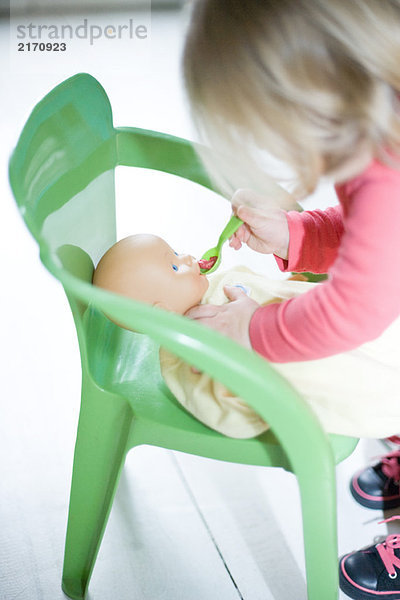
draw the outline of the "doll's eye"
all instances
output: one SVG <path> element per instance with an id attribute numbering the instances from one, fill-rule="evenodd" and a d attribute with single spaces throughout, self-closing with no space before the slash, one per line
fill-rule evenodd
<path id="1" fill-rule="evenodd" d="M 174 264 L 173 263 L 172 267 L 174 271 L 178 271 L 178 266 Z"/>

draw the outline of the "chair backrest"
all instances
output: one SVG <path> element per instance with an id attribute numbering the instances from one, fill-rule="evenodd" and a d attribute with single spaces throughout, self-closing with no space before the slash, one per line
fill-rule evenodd
<path id="1" fill-rule="evenodd" d="M 24 128 L 10 162 L 10 181 L 17 203 L 27 225 L 41 247 L 54 255 L 63 246 L 75 246 L 83 250 L 95 262 L 116 239 L 115 211 L 114 169 L 116 163 L 115 136 L 110 103 L 104 90 L 96 79 L 86 74 L 78 74 L 57 86 L 34 108 Z M 65 248 L 60 256 L 66 256 Z"/>

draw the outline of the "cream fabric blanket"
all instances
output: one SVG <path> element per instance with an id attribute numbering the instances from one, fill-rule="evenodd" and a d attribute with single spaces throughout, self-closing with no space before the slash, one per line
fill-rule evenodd
<path id="1" fill-rule="evenodd" d="M 288 363 L 270 363 L 273 367 L 295 387 L 312 408 L 326 432 L 362 437 L 383 438 L 400 432 L 400 317 L 379 338 L 348 352 L 317 360 Z M 269 427 L 245 402 L 231 394 L 227 388 L 204 373 L 193 373 L 191 367 L 183 361 L 161 348 L 160 353 L 161 372 L 167 385 L 182 405 L 199 420 L 211 428 L 231 437 L 242 438 L 257 436 Z M 282 280 L 270 280 L 243 267 L 210 276 L 210 285 L 202 303 L 222 304 L 227 302 L 223 289 L 224 285 L 241 285 L 248 289 L 250 297 L 262 304 L 278 299 L 288 299 L 305 292 L 318 284 L 300 281 Z"/>

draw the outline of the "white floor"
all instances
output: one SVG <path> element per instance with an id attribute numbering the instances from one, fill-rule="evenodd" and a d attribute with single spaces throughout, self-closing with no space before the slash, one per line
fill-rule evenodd
<path id="1" fill-rule="evenodd" d="M 36 247 L 17 212 L 7 182 L 7 160 L 31 108 L 53 86 L 78 71 L 88 71 L 98 78 L 110 96 L 116 124 L 145 127 L 193 138 L 180 82 L 178 64 L 186 15 L 170 11 L 153 15 L 151 37 L 140 46 L 129 41 L 101 41 L 96 45 L 70 44 L 70 52 L 62 56 L 15 55 L 16 39 L 6 23 L 0 24 L 1 90 L 1 204 L 0 235 L 2 340 L 1 359 L 3 383 L 0 428 L 1 459 L 0 466 L 0 600 L 55 600 L 63 598 L 60 583 L 73 447 L 79 407 L 80 365 L 73 325 L 62 289 L 41 266 Z M 90 586 L 90 600 L 201 600 L 217 598 L 221 600 L 305 600 L 301 523 L 297 490 L 293 476 L 280 471 L 225 464 L 144 446 L 129 455 Z M 116 181 L 120 207 L 119 236 L 140 230 L 160 233 L 174 245 L 198 255 L 213 243 L 229 214 L 229 204 L 173 178 L 120 168 Z M 338 471 L 339 540 L 341 553 L 372 543 L 376 536 L 386 535 L 387 526 L 377 524 L 382 515 L 359 507 L 350 497 L 347 483 L 354 470 L 385 450 L 381 442 L 364 441 Z M 270 275 L 280 276 L 270 259 L 226 251 L 225 265 L 240 261 Z M 130 15 L 96 15 L 96 23 L 124 22 Z M 324 205 L 333 201 L 332 191 L 326 187 L 320 190 L 314 203 Z M 201 216 L 204 207 L 213 207 L 212 223 Z"/>

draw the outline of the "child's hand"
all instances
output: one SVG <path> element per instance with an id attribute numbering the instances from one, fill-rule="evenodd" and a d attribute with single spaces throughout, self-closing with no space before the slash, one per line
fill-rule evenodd
<path id="1" fill-rule="evenodd" d="M 196 306 L 190 309 L 184 315 L 190 318 L 199 321 L 203 324 L 210 327 L 231 338 L 240 344 L 251 349 L 249 333 L 249 328 L 251 317 L 260 305 L 256 302 L 248 297 L 244 291 L 237 287 L 233 286 L 224 286 L 224 293 L 231 302 L 218 306 L 207 304 Z"/>
<path id="2" fill-rule="evenodd" d="M 230 246 L 239 251 L 243 242 L 256 252 L 268 254 L 272 253 L 283 259 L 287 259 L 288 255 L 289 235 L 289 230 L 286 217 L 286 212 L 278 208 L 262 208 L 263 201 L 263 197 L 250 190 L 238 190 L 234 195 L 232 199 L 233 210 L 238 217 L 245 222 L 230 239 Z"/>

